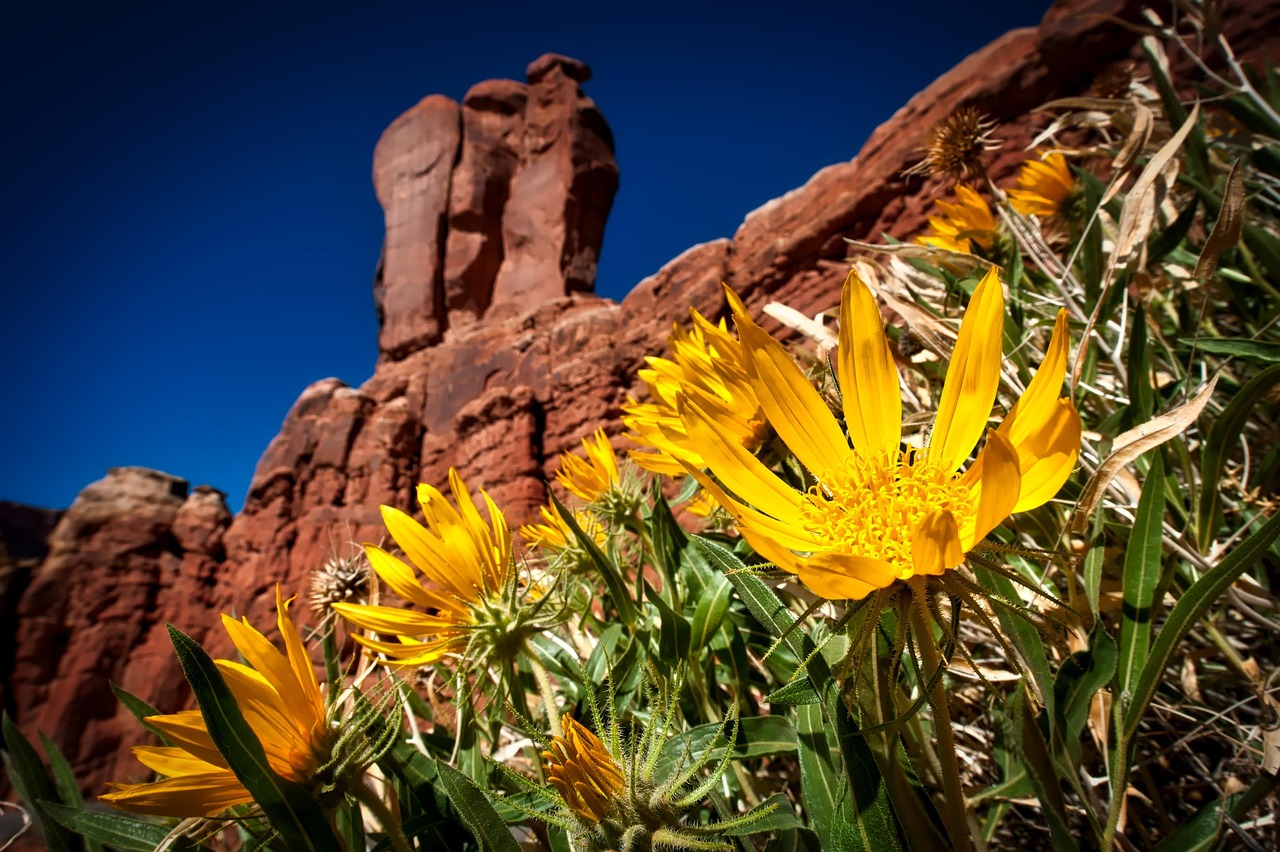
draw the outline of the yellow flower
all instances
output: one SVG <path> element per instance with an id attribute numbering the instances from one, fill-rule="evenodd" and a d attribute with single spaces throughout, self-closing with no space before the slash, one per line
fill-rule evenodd
<path id="1" fill-rule="evenodd" d="M 800 493 L 721 433 L 716 420 L 690 395 L 680 406 L 690 435 L 697 441 L 715 478 L 690 470 L 733 516 L 742 534 L 764 558 L 797 575 L 809 589 L 829 599 L 856 599 L 918 575 L 938 575 L 961 564 L 966 554 L 1011 513 L 1035 508 L 1054 496 L 1073 469 L 1079 450 L 1081 423 L 1069 397 L 1059 398 L 1069 348 L 1065 310 L 1059 313 L 1046 357 L 1019 401 L 994 431 L 986 426 L 999 384 L 1004 306 L 1001 284 L 993 269 L 976 288 L 960 329 L 926 449 L 903 449 L 900 384 L 874 297 L 854 272 L 846 279 L 840 312 L 840 343 L 836 365 L 847 434 L 782 346 L 752 321 L 731 291 L 738 331 L 748 355 L 750 381 L 780 438 L 817 481 Z M 959 472 L 985 432 L 988 440 L 974 462 Z"/>
<path id="2" fill-rule="evenodd" d="M 693 325 L 685 329 L 676 324 L 669 342 L 672 360 L 648 357 L 649 369 L 639 371 L 638 376 L 647 384 L 653 403 L 640 403 L 633 400 L 623 407 L 623 422 L 631 431 L 628 436 L 646 451 L 631 451 L 630 457 L 642 468 L 661 475 L 682 476 L 685 471 L 681 462 L 700 468 L 706 466 L 686 432 L 676 407 L 678 394 L 696 392 L 706 408 L 715 411 L 725 430 L 749 451 L 754 452 L 767 437 L 767 424 L 747 377 L 741 343 L 727 331 L 725 323 L 713 324 L 692 309 Z"/>
<path id="3" fill-rule="evenodd" d="M 593 502 L 611 490 L 620 480 L 617 459 L 608 437 L 602 428 L 596 431 L 592 438 L 584 438 L 582 442 L 586 455 L 584 459 L 567 452 L 560 456 L 560 468 L 556 473 L 556 478 L 565 489 L 587 502 Z"/>
<path id="4" fill-rule="evenodd" d="M 547 505 L 540 508 L 540 514 L 546 523 L 522 525 L 519 530 L 521 535 L 530 546 L 549 548 L 553 550 L 563 550 L 577 545 L 576 538 L 566 522 L 557 510 Z M 587 511 L 577 511 L 572 515 L 580 528 L 601 547 L 607 539 L 607 533 L 593 514 Z"/>
<path id="5" fill-rule="evenodd" d="M 1070 198 L 1074 188 L 1073 176 L 1064 156 L 1060 153 L 1044 154 L 1042 160 L 1026 160 L 1019 170 L 1016 188 L 1008 190 L 1009 201 L 1017 211 L 1025 215 L 1033 215 L 1046 218 L 1059 214 Z"/>
<path id="6" fill-rule="evenodd" d="M 695 496 L 685 503 L 684 507 L 687 512 L 695 517 L 710 518 L 719 505 L 713 496 L 705 490 L 700 490 Z"/>
<path id="7" fill-rule="evenodd" d="M 278 587 L 276 591 L 277 626 L 286 646 L 283 652 L 248 623 L 222 615 L 222 622 L 236 648 L 251 666 L 228 660 L 215 661 L 250 726 L 261 742 L 272 770 L 282 777 L 304 785 L 313 785 L 318 769 L 329 760 L 335 737 L 327 722 L 324 698 L 308 655 Z M 153 716 L 146 720 L 164 733 L 173 746 L 137 746 L 132 751 L 143 765 L 167 778 L 148 784 L 109 784 L 113 791 L 100 798 L 118 809 L 136 813 L 186 818 L 214 816 L 233 806 L 252 802 L 252 797 L 237 779 L 211 739 L 199 709 L 174 714 Z"/>
<path id="8" fill-rule="evenodd" d="M 514 576 L 512 541 L 504 516 L 486 492 L 480 490 L 491 523 L 485 524 L 458 472 L 450 468 L 449 480 L 457 510 L 437 488 L 421 483 L 417 493 L 426 523 L 425 527 L 400 510 L 385 505 L 380 508 L 387 529 L 412 566 L 379 547 L 366 544 L 370 564 L 381 579 L 400 597 L 426 611 L 335 602 L 331 607 L 352 625 L 399 638 L 397 643 L 356 635 L 357 640 L 371 649 L 384 653 L 393 664 L 409 666 L 425 665 L 466 649 L 471 631 L 485 620 L 486 603 L 501 596 Z M 417 571 L 432 583 L 429 590 L 419 581 Z"/>
<path id="9" fill-rule="evenodd" d="M 917 243 L 962 253 L 972 253 L 972 243 L 976 244 L 985 250 L 990 250 L 994 245 L 997 229 L 996 221 L 988 204 L 975 190 L 965 185 L 957 185 L 955 189 L 957 203 L 950 203 L 939 200 L 935 203 L 941 215 L 929 217 L 931 233 L 917 238 Z"/>
<path id="10" fill-rule="evenodd" d="M 549 750 L 542 753 L 548 779 L 560 794 L 571 811 L 589 822 L 600 824 L 614 808 L 615 799 L 625 793 L 626 787 L 624 773 L 597 735 L 568 716 L 563 721 L 563 736 L 553 737 Z"/>

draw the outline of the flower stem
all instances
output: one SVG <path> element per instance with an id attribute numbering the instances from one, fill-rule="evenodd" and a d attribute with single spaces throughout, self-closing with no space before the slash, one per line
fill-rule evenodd
<path id="1" fill-rule="evenodd" d="M 539 687 L 540 695 L 548 717 L 551 734 L 557 737 L 563 736 L 560 714 L 556 702 L 556 696 L 548 674 L 531 643 L 526 639 L 524 643 L 524 649 Z"/>
<path id="2" fill-rule="evenodd" d="M 946 693 L 942 677 L 938 679 L 929 696 L 937 745 L 937 753 L 942 775 L 946 819 L 951 842 L 955 850 L 970 850 L 972 846 L 968 825 L 967 812 Z M 937 642 L 928 618 L 925 579 L 917 575 L 908 581 L 912 592 L 911 623 L 920 649 L 922 666 L 921 677 L 928 678 L 944 664 L 939 655 Z"/>
<path id="3" fill-rule="evenodd" d="M 365 782 L 353 784 L 350 792 L 362 805 L 371 811 L 380 824 L 396 852 L 411 852 L 411 847 L 401 827 L 379 795 Z"/>

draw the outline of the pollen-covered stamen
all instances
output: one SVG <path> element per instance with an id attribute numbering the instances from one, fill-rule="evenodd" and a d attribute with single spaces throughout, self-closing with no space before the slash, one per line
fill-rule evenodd
<path id="1" fill-rule="evenodd" d="M 950 511 L 959 526 L 977 510 L 968 487 L 961 483 L 959 475 L 911 451 L 895 453 L 891 456 L 849 454 L 842 468 L 828 473 L 820 484 L 812 488 L 801 510 L 803 526 L 839 552 L 887 561 L 906 576 L 914 572 L 911 543 L 913 533 L 930 513 L 940 509 Z"/>

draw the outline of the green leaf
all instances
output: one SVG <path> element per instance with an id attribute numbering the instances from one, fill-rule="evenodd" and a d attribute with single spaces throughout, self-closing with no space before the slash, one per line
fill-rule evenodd
<path id="1" fill-rule="evenodd" d="M 657 567 L 663 580 L 663 592 L 670 597 L 676 592 L 672 579 L 679 573 L 681 552 L 687 544 L 687 535 L 677 522 L 661 492 L 661 479 L 655 478 L 653 482 L 653 501 L 649 521 L 650 534 Z M 676 606 L 676 602 L 672 598 L 671 605 Z"/>
<path id="2" fill-rule="evenodd" d="M 83 808 L 84 803 L 77 780 L 71 767 L 65 757 L 55 743 L 41 731 L 39 735 L 61 803 L 74 808 Z M 101 845 L 96 841 L 89 839 L 86 844 L 90 852 L 101 852 Z"/>
<path id="3" fill-rule="evenodd" d="M 806 660 L 806 670 L 813 684 L 822 684 L 823 710 L 842 759 L 844 776 L 848 779 L 850 848 L 874 850 L 897 850 L 901 845 L 886 786 L 867 744 L 845 708 L 835 679 L 826 661 L 815 650 L 814 642 L 803 630 L 793 629 L 796 619 L 774 592 L 749 570 L 732 551 L 705 537 L 695 537 L 694 541 L 702 548 L 709 560 L 723 571 L 753 616 L 773 636 L 782 640 L 798 658 Z"/>
<path id="4" fill-rule="evenodd" d="M 162 715 L 159 710 L 147 702 L 131 693 L 112 681 L 109 686 L 115 696 L 146 729 L 157 736 L 165 746 L 173 745 L 164 733 L 148 721 L 148 717 Z"/>
<path id="5" fill-rule="evenodd" d="M 459 771 L 444 763 L 437 763 L 439 782 L 449 800 L 485 852 L 521 852 L 506 825 L 484 793 L 469 779 Z"/>
<path id="6" fill-rule="evenodd" d="M 235 776 L 259 805 L 286 848 L 311 852 L 341 852 L 342 847 L 322 809 L 305 787 L 277 775 L 268 763 L 262 743 L 247 722 L 232 693 L 212 659 L 196 641 L 171 625 L 166 625 L 184 674 L 194 693 L 209 734 Z"/>
<path id="7" fill-rule="evenodd" d="M 1264 370 L 1244 385 L 1230 400 L 1219 417 L 1215 419 L 1203 445 L 1201 466 L 1202 478 L 1197 511 L 1197 531 L 1201 548 L 1206 549 L 1221 523 L 1220 496 L 1219 484 L 1224 476 L 1227 459 L 1236 448 L 1241 434 L 1254 408 L 1280 381 L 1280 364 Z"/>
<path id="8" fill-rule="evenodd" d="M 1049 829 L 1053 847 L 1058 852 L 1076 852 L 1078 847 L 1067 824 L 1065 814 L 1065 803 L 1057 775 L 1040 727 L 1027 706 L 1027 700 L 1023 691 L 1016 691 L 1007 703 L 1010 718 L 1013 741 L 1017 752 L 1027 770 L 1027 776 L 1041 804 L 1044 817 Z"/>
<path id="9" fill-rule="evenodd" d="M 1148 654 L 1157 587 L 1162 574 L 1162 525 L 1165 505 L 1164 482 L 1164 466 L 1159 449 L 1150 453 L 1151 464 L 1144 482 L 1131 533 L 1126 547 L 1123 574 L 1123 610 L 1120 628 L 1119 657 L 1117 672 L 1117 695 L 1125 695 L 1135 681 Z"/>
<path id="10" fill-rule="evenodd" d="M 658 592 L 646 581 L 644 581 L 645 595 L 658 610 L 660 619 L 658 641 L 660 657 L 669 664 L 676 664 L 688 658 L 690 653 L 692 629 L 688 620 L 671 608 Z"/>
<path id="11" fill-rule="evenodd" d="M 1275 364 L 1280 363 L 1280 343 L 1242 338 L 1187 338 L 1180 338 L 1178 342 L 1182 345 L 1188 347 L 1194 346 L 1198 351 L 1214 355 L 1235 357 L 1249 361 Z"/>
<path id="12" fill-rule="evenodd" d="M 691 649 L 693 655 L 698 656 L 707 647 L 718 630 L 729 607 L 732 595 L 732 585 L 721 577 L 717 577 L 713 586 L 703 592 L 697 603 L 692 622 Z"/>
<path id="13" fill-rule="evenodd" d="M 1097 691 L 1108 684 L 1115 673 L 1117 657 L 1117 645 L 1100 623 L 1095 625 L 1090 635 L 1089 649 L 1073 653 L 1060 666 L 1055 686 L 1056 702 L 1061 728 L 1061 739 L 1071 756 L 1074 765 L 1079 766 L 1081 757 L 1079 740 L 1088 718 L 1092 700 Z"/>
<path id="14" fill-rule="evenodd" d="M 169 828 L 120 814 L 97 811 L 90 811 L 46 801 L 41 804 L 46 813 L 63 826 L 94 842 L 108 844 L 114 848 L 142 852 L 154 852 L 169 834 Z"/>
<path id="15" fill-rule="evenodd" d="M 1056 719 L 1054 684 L 1042 637 L 1034 624 L 1003 606 L 996 606 L 996 614 L 1001 626 L 1014 640 L 1014 645 L 1021 655 L 1034 680 L 1040 697 L 1043 701 L 1050 720 Z M 1013 582 L 999 573 L 982 567 L 975 567 L 975 575 L 984 586 L 993 590 L 1005 600 L 1016 602 L 1020 600 L 1019 593 Z"/>
<path id="16" fill-rule="evenodd" d="M 841 795 L 843 780 L 837 766 L 838 752 L 834 752 L 826 736 L 826 728 L 821 707 L 816 705 L 803 705 L 797 711 L 796 743 L 800 772 L 802 801 L 810 825 L 820 837 L 827 838 L 834 836 L 837 802 Z"/>
<path id="17" fill-rule="evenodd" d="M 788 718 L 781 716 L 759 716 L 740 719 L 733 754 L 734 759 L 740 760 L 793 753 L 796 747 L 794 727 Z M 695 759 L 699 758 L 713 741 L 720 739 L 710 750 L 709 760 L 714 762 L 724 757 L 725 747 L 721 734 L 723 726 L 716 722 L 696 726 L 667 740 L 663 745 L 656 772 L 658 778 L 676 772 L 681 760 L 687 756 Z"/>
<path id="18" fill-rule="evenodd" d="M 1149 655 L 1131 691 L 1131 699 L 1124 718 L 1123 733 L 1127 740 L 1135 733 L 1141 716 L 1152 699 L 1177 646 L 1185 635 L 1208 611 L 1212 605 L 1238 577 L 1264 555 L 1280 534 L 1280 513 L 1276 513 L 1264 525 L 1235 546 L 1221 562 L 1202 575 L 1178 600 L 1151 646 Z"/>
<path id="19" fill-rule="evenodd" d="M 801 678 L 785 685 L 768 694 L 767 701 L 772 704 L 808 705 L 821 703 L 821 697 L 816 691 L 808 678 Z"/>
<path id="20" fill-rule="evenodd" d="M 593 563 L 604 579 L 608 592 L 623 622 L 634 632 L 636 625 L 636 608 L 620 572 L 610 559 L 602 552 L 593 539 L 584 533 L 571 512 L 561 503 L 554 493 L 549 491 L 548 496 L 555 509 L 589 555 Z"/>
<path id="21" fill-rule="evenodd" d="M 1095 619 L 1098 615 L 1102 574 L 1105 557 L 1106 532 L 1103 517 L 1103 508 L 1100 504 L 1095 513 L 1090 536 L 1090 547 L 1084 559 L 1083 571 L 1086 596 Z"/>
<path id="22" fill-rule="evenodd" d="M 793 811 L 792 806 L 785 794 L 777 793 L 764 800 L 758 808 L 774 805 L 774 810 L 766 816 L 759 820 L 724 832 L 724 836 L 742 836 L 758 834 L 766 832 L 778 832 L 798 829 L 804 827 Z"/>
<path id="23" fill-rule="evenodd" d="M 10 781 L 21 800 L 29 807 L 42 834 L 48 849 L 64 852 L 80 846 L 79 841 L 60 824 L 49 817 L 41 803 L 48 801 L 57 801 L 58 795 L 55 786 L 37 752 L 6 712 L 0 722 L 5 748 L 4 762 Z"/>

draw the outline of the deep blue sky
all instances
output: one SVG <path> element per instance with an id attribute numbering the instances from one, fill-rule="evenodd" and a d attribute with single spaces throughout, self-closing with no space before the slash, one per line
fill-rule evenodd
<path id="1" fill-rule="evenodd" d="M 62 508 L 111 465 L 145 465 L 220 488 L 238 509 L 257 460 L 301 390 L 316 379 L 334 375 L 355 386 L 370 376 L 376 354 L 376 327 L 370 285 L 382 234 L 382 217 L 370 184 L 371 149 L 383 128 L 422 97 L 438 91 L 459 100 L 472 83 L 497 76 L 520 79 L 528 62 L 549 50 L 586 60 L 595 74 L 586 87 L 613 128 L 622 177 L 602 252 L 597 290 L 615 299 L 691 244 L 732 234 L 748 211 L 802 183 L 820 167 L 852 157 L 874 127 L 955 62 L 1011 28 L 1038 23 L 1048 0 L 823 3 L 679 2 L 610 3 L 208 2 L 123 3 L 44 3 L 6 9 L 0 40 L 3 193 L 0 270 L 0 355 L 5 393 L 0 419 L 0 499 Z"/>

